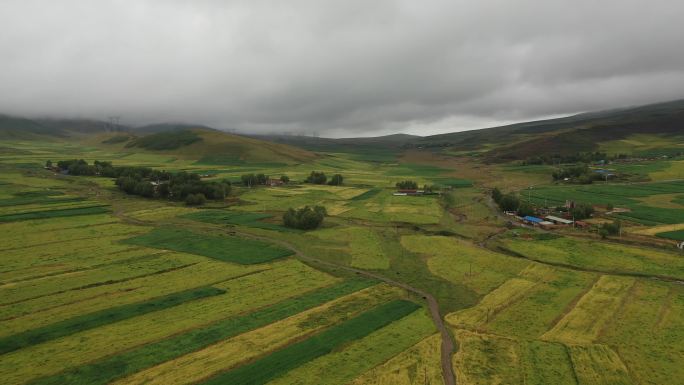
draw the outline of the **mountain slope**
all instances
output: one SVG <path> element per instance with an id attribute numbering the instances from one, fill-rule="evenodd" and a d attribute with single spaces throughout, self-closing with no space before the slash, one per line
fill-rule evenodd
<path id="1" fill-rule="evenodd" d="M 121 137 L 121 134 L 112 133 L 98 136 L 93 142 L 124 152 L 133 151 L 147 151 L 159 153 L 167 153 L 188 159 L 194 159 L 201 163 L 215 165 L 235 165 L 247 162 L 260 162 L 292 164 L 305 162 L 316 159 L 317 155 L 309 151 L 288 145 L 270 142 L 224 132 L 208 128 L 196 127 L 157 132 L 140 136 L 133 130 L 133 135 L 121 140 L 111 140 L 111 138 Z"/>
<path id="2" fill-rule="evenodd" d="M 537 155 L 564 155 L 601 150 L 605 142 L 624 140 L 634 135 L 655 135 L 672 139 L 672 145 L 677 146 L 680 137 L 684 137 L 684 99 L 670 102 L 635 107 L 581 114 L 562 118 L 522 123 L 479 130 L 429 136 L 411 143 L 410 147 L 447 148 L 458 151 L 482 151 L 488 161 L 503 161 L 521 159 Z"/>

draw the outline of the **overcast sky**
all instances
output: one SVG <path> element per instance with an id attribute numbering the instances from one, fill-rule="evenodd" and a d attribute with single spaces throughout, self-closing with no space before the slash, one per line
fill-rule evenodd
<path id="1" fill-rule="evenodd" d="M 456 0 L 434 1 L 334 0 L 214 1 L 0 0 L 0 112 L 9 114 L 98 118 L 120 114 L 123 123 L 134 124 L 170 121 L 193 122 L 248 132 L 315 132 L 322 136 L 363 136 L 401 132 L 423 135 L 463 130 L 584 111 L 684 98 L 684 0 Z"/>

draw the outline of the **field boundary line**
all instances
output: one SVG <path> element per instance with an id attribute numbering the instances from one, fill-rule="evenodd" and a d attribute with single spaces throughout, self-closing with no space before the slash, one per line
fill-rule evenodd
<path id="1" fill-rule="evenodd" d="M 133 280 L 180 270 L 199 264 L 201 262 L 194 262 L 188 264 L 182 265 L 160 270 L 153 272 L 140 275 L 123 278 L 116 280 L 102 281 L 93 283 L 70 289 L 63 290 L 42 295 L 32 297 L 8 303 L 4 303 L 0 304 L 1 307 L 12 305 L 28 301 L 42 298 L 65 293 L 72 291 L 86 290 L 92 288 L 116 284 Z"/>
<path id="2" fill-rule="evenodd" d="M 278 244 L 293 251 L 295 256 L 307 262 L 327 266 L 336 269 L 340 269 L 373 279 L 378 280 L 403 289 L 422 297 L 427 303 L 431 317 L 435 326 L 442 337 L 441 352 L 441 359 L 442 373 L 445 385 L 456 385 L 456 378 L 452 363 L 452 357 L 456 345 L 453 337 L 446 326 L 439 309 L 439 305 L 436 299 L 431 294 L 402 282 L 396 281 L 377 273 L 338 264 L 307 256 L 293 245 L 285 241 L 269 238 L 240 231 L 235 231 L 236 234 L 244 237 L 263 240 Z"/>
<path id="3" fill-rule="evenodd" d="M 635 278 L 649 279 L 668 282 L 680 285 L 684 285 L 684 280 L 675 277 L 659 275 L 645 274 L 634 272 L 629 272 L 609 270 L 601 270 L 581 267 L 564 263 L 547 261 L 541 260 L 519 253 L 501 245 L 497 245 L 496 249 L 505 254 L 514 257 L 527 260 L 538 263 L 555 267 L 565 268 L 571 270 L 600 274 L 601 275 L 608 275 Z"/>

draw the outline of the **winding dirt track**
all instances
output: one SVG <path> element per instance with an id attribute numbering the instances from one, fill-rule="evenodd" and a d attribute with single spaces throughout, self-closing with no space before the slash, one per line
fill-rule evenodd
<path id="1" fill-rule="evenodd" d="M 439 305 L 435 298 L 431 294 L 404 283 L 383 276 L 375 273 L 351 267 L 340 265 L 330 262 L 307 256 L 290 243 L 270 238 L 262 237 L 251 234 L 235 231 L 237 235 L 248 238 L 256 239 L 278 244 L 295 252 L 298 258 L 305 261 L 351 272 L 363 276 L 381 281 L 396 287 L 401 288 L 420 296 L 426 300 L 433 322 L 440 333 L 442 341 L 441 346 L 441 360 L 442 374 L 445 385 L 456 385 L 456 379 L 452 364 L 452 358 L 455 348 L 454 340 L 445 325 L 439 310 Z"/>
<path id="2" fill-rule="evenodd" d="M 434 325 L 440 333 L 442 341 L 441 346 L 441 363 L 444 385 L 456 385 L 456 379 L 452 364 L 452 358 L 455 348 L 454 340 L 445 325 L 440 313 L 438 301 L 431 294 L 402 282 L 397 281 L 383 276 L 379 274 L 351 267 L 340 265 L 330 262 L 307 256 L 293 245 L 285 241 L 264 237 L 238 231 L 231 229 L 230 233 L 243 237 L 274 243 L 293 251 L 299 259 L 305 261 L 351 272 L 363 276 L 381 281 L 393 286 L 401 288 L 420 296 L 426 300 Z M 146 225 L 149 223 L 126 216 L 121 210 L 114 210 L 114 215 L 122 220 L 135 225 Z"/>

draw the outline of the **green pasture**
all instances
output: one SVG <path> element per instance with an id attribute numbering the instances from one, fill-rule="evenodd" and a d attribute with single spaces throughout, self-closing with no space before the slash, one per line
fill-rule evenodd
<path id="1" fill-rule="evenodd" d="M 179 228 L 164 227 L 154 229 L 146 234 L 125 240 L 127 244 L 143 246 L 160 249 L 167 249 L 201 255 L 223 261 L 244 264 L 255 264 L 268 262 L 277 259 L 292 255 L 291 251 L 264 242 L 231 236 L 220 236 L 196 233 Z"/>
<path id="2" fill-rule="evenodd" d="M 266 222 L 263 220 L 273 218 L 273 215 L 260 213 L 239 212 L 220 210 L 204 210 L 183 215 L 181 217 L 203 222 L 218 224 L 229 224 L 269 230 L 288 232 L 297 232 L 298 230 L 285 227 L 281 225 L 270 222 Z"/>

